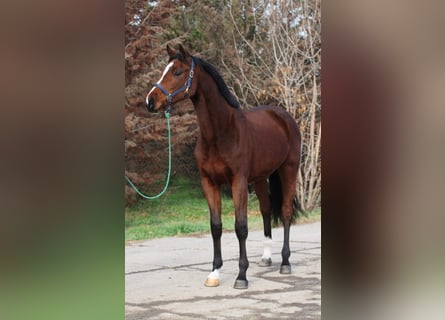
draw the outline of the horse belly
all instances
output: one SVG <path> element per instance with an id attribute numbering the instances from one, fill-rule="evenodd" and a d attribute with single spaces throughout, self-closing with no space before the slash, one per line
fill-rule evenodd
<path id="1" fill-rule="evenodd" d="M 259 144 L 256 151 L 253 155 L 251 163 L 252 163 L 252 168 L 250 174 L 249 180 L 253 180 L 257 178 L 270 176 L 273 172 L 279 168 L 285 161 L 289 150 L 286 146 L 278 146 L 274 147 L 273 145 L 266 146 L 262 144 Z"/>
<path id="2" fill-rule="evenodd" d="M 260 115 L 267 115 L 266 112 L 257 114 L 258 118 L 252 117 L 251 122 L 252 142 L 251 167 L 250 180 L 261 177 L 267 177 L 282 165 L 288 157 L 292 147 L 289 142 L 289 136 L 287 130 L 279 125 L 282 124 L 268 117 L 260 117 Z"/>

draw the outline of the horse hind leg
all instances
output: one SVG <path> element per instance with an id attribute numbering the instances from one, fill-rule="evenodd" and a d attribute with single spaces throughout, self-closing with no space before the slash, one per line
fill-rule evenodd
<path id="1" fill-rule="evenodd" d="M 296 179 L 297 173 L 294 166 L 289 165 L 285 165 L 278 170 L 281 182 L 282 190 L 282 219 L 284 230 L 284 238 L 282 250 L 282 263 L 280 269 L 280 274 L 291 274 L 291 267 L 289 259 L 291 253 L 289 244 L 290 236 L 290 226 L 292 217 L 296 188 Z"/>
<path id="2" fill-rule="evenodd" d="M 255 192 L 259 201 L 260 210 L 263 218 L 264 234 L 265 237 L 264 244 L 263 254 L 259 262 L 259 266 L 264 267 L 271 266 L 272 262 L 271 255 L 271 246 L 272 242 L 271 225 L 271 202 L 269 196 L 267 180 L 265 178 L 264 180 L 258 181 L 254 183 Z"/>

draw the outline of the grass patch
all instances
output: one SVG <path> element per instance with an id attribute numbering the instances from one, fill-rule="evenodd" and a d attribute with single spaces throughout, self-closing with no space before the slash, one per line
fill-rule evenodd
<path id="1" fill-rule="evenodd" d="M 166 194 L 158 199 L 141 201 L 135 206 L 131 208 L 127 208 L 125 212 L 125 237 L 126 241 L 147 239 L 210 232 L 210 223 L 207 203 L 203 195 L 200 185 L 183 178 L 175 177 L 171 182 L 170 186 Z M 223 230 L 228 230 L 233 231 L 235 219 L 234 214 L 234 206 L 231 198 L 222 194 L 222 216 Z M 248 209 L 248 217 L 249 230 L 257 230 L 263 228 L 262 218 L 260 213 L 256 196 L 252 195 L 249 200 Z M 320 210 L 308 213 L 307 217 L 300 218 L 299 221 L 304 222 L 310 222 L 319 220 L 320 216 Z"/>

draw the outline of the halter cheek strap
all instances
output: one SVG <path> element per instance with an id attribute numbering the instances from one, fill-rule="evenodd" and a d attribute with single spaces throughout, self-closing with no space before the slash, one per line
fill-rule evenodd
<path id="1" fill-rule="evenodd" d="M 172 108 L 172 99 L 177 95 L 182 92 L 185 92 L 185 97 L 189 96 L 188 95 L 188 92 L 192 83 L 192 81 L 194 74 L 194 70 L 195 62 L 193 56 L 192 58 L 191 69 L 187 80 L 185 84 L 180 88 L 176 90 L 171 93 L 167 92 L 169 91 L 163 87 L 160 83 L 156 83 L 153 87 L 159 88 L 164 94 L 167 98 L 168 105 L 168 109 L 167 112 L 171 114 Z"/>

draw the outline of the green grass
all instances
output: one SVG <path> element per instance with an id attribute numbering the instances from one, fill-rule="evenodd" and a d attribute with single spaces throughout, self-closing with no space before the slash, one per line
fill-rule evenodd
<path id="1" fill-rule="evenodd" d="M 155 200 L 143 200 L 138 202 L 134 207 L 126 209 L 125 236 L 126 241 L 148 239 L 171 236 L 201 233 L 206 233 L 210 231 L 210 226 L 208 208 L 207 203 L 198 184 L 183 178 L 175 177 L 172 181 L 166 194 L 160 198 Z M 222 221 L 224 230 L 234 230 L 234 209 L 232 199 L 222 194 Z M 249 200 L 248 208 L 249 216 L 248 220 L 249 230 L 257 230 L 263 227 L 261 215 L 259 211 L 257 198 L 253 194 Z M 299 221 L 304 222 L 317 221 L 320 217 L 320 209 L 309 213 L 307 217 L 303 217 Z"/>

